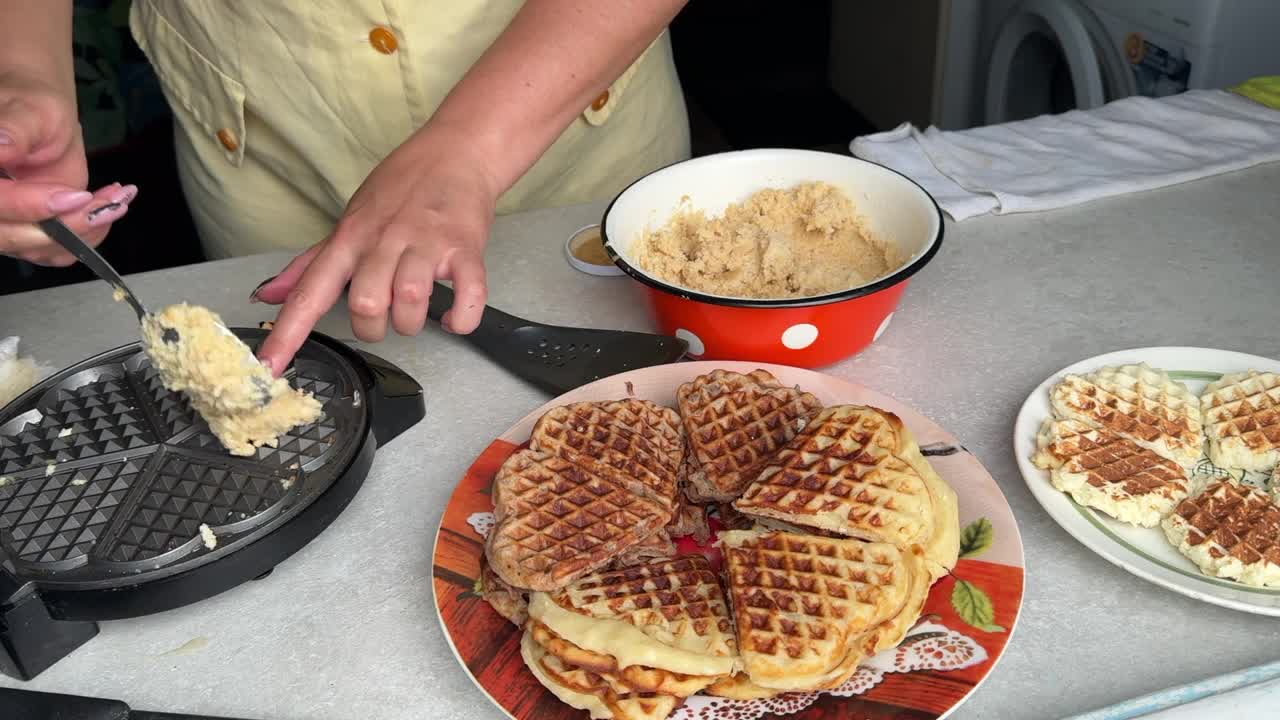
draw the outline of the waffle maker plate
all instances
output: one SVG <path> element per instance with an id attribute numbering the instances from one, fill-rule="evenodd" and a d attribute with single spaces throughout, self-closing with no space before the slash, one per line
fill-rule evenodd
<path id="1" fill-rule="evenodd" d="M 393 364 L 315 332 L 298 353 L 287 376 L 293 386 L 314 394 L 324 405 L 321 419 L 281 436 L 278 448 L 260 447 L 254 457 L 236 457 L 227 452 L 181 394 L 166 391 L 138 342 L 112 350 L 55 373 L 0 411 L 0 573 L 0 673 L 29 680 L 96 634 L 98 621 L 139 616 L 191 604 L 263 575 L 315 537 L 340 513 L 364 481 L 376 449 L 419 421 L 425 413 L 420 385 Z M 233 329 L 251 348 L 267 336 L 262 329 Z M 216 538 L 215 548 L 207 548 L 200 527 L 206 524 Z"/>

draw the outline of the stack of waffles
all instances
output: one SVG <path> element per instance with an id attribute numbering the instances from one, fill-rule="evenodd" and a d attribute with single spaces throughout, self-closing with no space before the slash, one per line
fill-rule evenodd
<path id="1" fill-rule="evenodd" d="M 487 538 L 483 593 L 496 610 L 521 628 L 521 654 L 534 676 L 558 698 L 596 718 L 664 718 L 695 692 L 741 699 L 836 687 L 847 680 L 866 656 L 896 646 L 918 619 L 930 585 L 957 562 L 959 535 L 956 495 L 925 460 L 910 432 L 894 414 L 865 406 L 823 407 L 819 399 L 760 370 L 746 374 L 716 370 L 676 388 L 676 409 L 637 399 L 558 406 L 536 422 L 528 445 L 507 460 L 496 475 L 493 491 L 495 525 Z M 707 512 L 714 507 L 738 529 L 721 532 L 722 574 L 701 554 L 677 555 L 673 537 L 708 538 Z"/>
<path id="2" fill-rule="evenodd" d="M 1224 375 L 1197 396 L 1163 370 L 1140 364 L 1103 368 L 1089 375 L 1068 375 L 1050 391 L 1055 417 L 1046 421 L 1039 434 L 1034 463 L 1050 471 L 1050 482 L 1078 502 L 1131 525 L 1162 528 L 1166 538 L 1206 574 L 1255 586 L 1280 586 L 1280 483 L 1272 479 L 1272 494 L 1234 478 L 1233 471 L 1280 473 L 1280 376 L 1252 371 Z M 1227 476 L 1205 478 L 1194 473 L 1207 451 L 1207 459 Z"/>

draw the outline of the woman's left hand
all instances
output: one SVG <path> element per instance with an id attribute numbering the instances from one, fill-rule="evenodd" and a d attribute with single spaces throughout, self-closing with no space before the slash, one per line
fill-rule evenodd
<path id="1" fill-rule="evenodd" d="M 467 143 L 452 137 L 447 130 L 426 126 L 377 165 L 351 199 L 332 235 L 294 259 L 281 273 L 254 292 L 258 301 L 284 305 L 258 356 L 280 375 L 320 318 L 335 304 L 350 280 L 348 298 L 353 332 L 358 339 L 372 343 L 384 339 L 388 324 L 400 335 L 415 335 L 424 328 L 434 280 L 452 280 L 455 296 L 454 304 L 442 320 L 446 331 L 469 334 L 479 323 L 487 296 L 483 255 L 499 194 L 498 183 L 486 172 L 483 159 L 466 151 Z"/>

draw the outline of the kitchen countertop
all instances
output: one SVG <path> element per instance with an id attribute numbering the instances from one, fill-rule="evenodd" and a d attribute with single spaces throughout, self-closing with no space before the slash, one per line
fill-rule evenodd
<path id="1" fill-rule="evenodd" d="M 1015 465 L 1010 439 L 1014 416 L 1028 392 L 1058 368 L 1096 354 L 1136 346 L 1195 345 L 1280 356 L 1274 309 L 1280 306 L 1280 165 L 1272 165 L 1175 187 L 1041 214 L 980 218 L 948 225 L 942 251 L 914 280 L 891 327 L 872 348 L 826 372 L 893 394 L 956 434 L 994 475 L 1014 509 L 1026 549 L 1027 581 L 1023 611 L 1007 653 L 984 684 L 952 718 L 1053 718 L 1277 658 L 1280 653 L 1280 621 L 1225 609 L 1174 594 L 1127 573 L 1090 552 L 1057 526 L 1031 497 Z M 455 337 L 433 331 L 416 338 L 393 337 L 370 349 L 400 365 L 425 386 L 427 418 L 379 452 L 363 488 L 333 526 L 269 576 L 193 606 L 145 618 L 104 623 L 99 636 L 29 684 L 0 677 L 0 686 L 116 698 L 140 709 L 277 719 L 441 717 L 482 720 L 503 716 L 471 683 L 444 640 L 431 597 L 431 548 L 443 505 L 471 461 L 493 438 L 547 398 L 496 367 Z M 561 252 L 566 236 L 600 217 L 601 205 L 531 212 L 498 220 L 488 255 L 492 304 L 544 322 L 648 330 L 638 292 L 626 278 L 595 278 L 570 269 Z M 135 318 L 98 283 L 0 297 L 0 336 L 17 334 L 38 360 L 60 367 L 136 338 Z M 266 254 L 138 275 L 129 283 L 152 307 L 183 300 L 211 306 L 235 326 L 271 318 L 272 308 L 245 302 L 253 286 L 282 267 L 287 256 Z M 317 329 L 340 338 L 351 338 L 344 307 L 336 308 Z"/>

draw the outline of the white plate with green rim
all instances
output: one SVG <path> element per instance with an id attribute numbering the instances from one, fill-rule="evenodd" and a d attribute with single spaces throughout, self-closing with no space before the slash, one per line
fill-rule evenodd
<path id="1" fill-rule="evenodd" d="M 1164 369 L 1198 396 L 1207 383 L 1217 380 L 1222 374 L 1251 370 L 1280 372 L 1280 361 L 1243 353 L 1195 347 L 1151 347 L 1114 352 L 1083 360 L 1059 371 L 1040 384 L 1024 402 L 1014 426 L 1014 446 L 1018 465 L 1033 495 L 1057 523 L 1089 549 L 1134 575 L 1192 598 L 1233 609 L 1265 615 L 1280 616 L 1280 588 L 1257 588 L 1205 575 L 1167 541 L 1160 528 L 1143 528 L 1121 523 L 1104 514 L 1082 506 L 1051 485 L 1048 472 L 1036 467 L 1030 460 L 1036 449 L 1036 435 L 1045 419 L 1051 417 L 1050 390 L 1066 373 L 1085 374 L 1103 367 L 1144 362 L 1153 367 Z M 1227 475 L 1259 487 L 1266 487 L 1267 474 L 1222 470 L 1203 458 L 1194 471 L 1199 475 Z"/>

